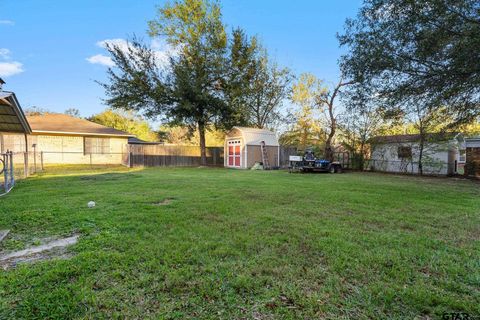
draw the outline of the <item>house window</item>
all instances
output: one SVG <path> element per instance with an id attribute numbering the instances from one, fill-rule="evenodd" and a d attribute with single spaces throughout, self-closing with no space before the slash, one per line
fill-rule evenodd
<path id="1" fill-rule="evenodd" d="M 399 146 L 397 150 L 398 154 L 398 158 L 401 159 L 411 159 L 412 157 L 412 148 L 409 146 Z"/>
<path id="2" fill-rule="evenodd" d="M 111 139 L 107 138 L 106 138 L 84 137 L 84 154 L 106 154 L 110 153 L 110 140 Z"/>

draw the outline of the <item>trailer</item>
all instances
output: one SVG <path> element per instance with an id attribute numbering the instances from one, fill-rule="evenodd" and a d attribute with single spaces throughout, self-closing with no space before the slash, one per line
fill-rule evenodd
<path id="1" fill-rule="evenodd" d="M 311 172 L 319 172 L 340 173 L 344 170 L 340 162 L 330 161 L 323 159 L 317 159 L 315 156 L 313 151 L 307 150 L 303 156 L 289 156 L 289 172 L 300 172 L 304 173 Z"/>

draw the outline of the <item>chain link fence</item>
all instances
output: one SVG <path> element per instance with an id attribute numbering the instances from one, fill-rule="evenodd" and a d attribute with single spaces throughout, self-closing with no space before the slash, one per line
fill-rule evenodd
<path id="1" fill-rule="evenodd" d="M 13 188 L 15 184 L 15 180 L 13 166 L 13 162 L 12 160 L 13 156 L 12 152 L 7 152 L 5 153 L 0 153 L 0 196 L 2 196 L 9 192 Z"/>
<path id="2" fill-rule="evenodd" d="M 419 162 L 406 160 L 404 161 L 400 161 L 380 159 L 360 159 L 352 158 L 349 165 L 351 169 L 365 171 L 371 171 L 396 173 L 411 174 L 419 174 Z M 426 161 L 422 162 L 422 173 L 426 175 L 440 175 L 463 174 L 464 170 L 464 165 L 456 161 L 451 163 L 439 161 L 435 160 L 436 161 Z"/>

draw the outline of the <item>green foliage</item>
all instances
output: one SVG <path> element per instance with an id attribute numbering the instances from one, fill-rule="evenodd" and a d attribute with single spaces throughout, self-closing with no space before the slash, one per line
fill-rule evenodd
<path id="1" fill-rule="evenodd" d="M 79 118 L 81 117 L 80 112 L 78 109 L 74 108 L 69 108 L 64 111 L 64 114 L 69 115 L 73 117 Z"/>
<path id="2" fill-rule="evenodd" d="M 138 138 L 142 140 L 149 141 L 157 141 L 158 139 L 157 135 L 152 131 L 148 122 L 141 117 L 130 111 L 115 111 L 111 109 L 108 109 L 98 114 L 92 115 L 88 120 L 105 126 L 110 127 L 127 132 L 133 134 Z"/>
<path id="3" fill-rule="evenodd" d="M 378 103 L 394 108 L 400 107 L 410 113 L 426 113 L 417 111 L 419 107 L 429 113 L 434 113 L 441 108 L 445 108 L 452 116 L 452 124 L 472 122 L 480 113 L 480 12 L 477 0 L 421 0 L 400 1 L 392 0 L 366 0 L 356 19 L 347 20 L 345 32 L 339 38 L 341 45 L 348 47 L 349 51 L 342 59 L 341 64 L 343 73 L 352 79 L 361 87 L 375 93 Z"/>
<path id="4" fill-rule="evenodd" d="M 325 92 L 322 82 L 312 74 L 305 73 L 300 75 L 297 81 L 292 86 L 290 99 L 299 109 L 295 111 L 293 115 L 295 119 L 286 132 L 284 132 L 280 138 L 281 143 L 283 144 L 296 146 L 299 151 L 303 151 L 307 148 L 313 148 L 317 155 L 322 151 L 326 138 L 325 132 L 317 103 L 317 97 Z"/>
<path id="5" fill-rule="evenodd" d="M 303 152 L 308 148 L 312 148 L 314 152 L 318 155 L 323 151 L 325 140 L 326 139 L 324 131 L 319 124 L 318 114 L 307 105 L 303 105 L 300 110 L 299 110 L 293 114 L 295 121 L 288 129 L 288 130 L 281 135 L 279 140 L 281 145 L 289 145 L 296 146 L 299 152 Z"/>
<path id="6" fill-rule="evenodd" d="M 179 51 L 179 55 L 170 59 L 170 65 L 166 67 L 159 66 L 156 60 L 155 53 L 151 48 L 134 39 L 126 52 L 117 46 L 107 46 L 116 65 L 116 69 L 109 69 L 110 84 L 103 85 L 109 97 L 107 101 L 112 107 L 141 111 L 148 117 L 157 118 L 161 117 L 172 125 L 182 125 L 199 131 L 202 163 L 206 163 L 205 130 L 209 125 L 220 125 L 228 120 L 232 113 L 224 101 L 220 86 L 222 77 L 225 72 L 227 43 L 225 28 L 221 20 L 220 8 L 217 3 L 206 0 L 185 0 L 167 4 L 159 9 L 157 17 L 149 23 L 149 32 L 152 37 L 165 36 L 167 42 Z"/>
<path id="7" fill-rule="evenodd" d="M 0 229 L 11 229 L 10 235 L 1 243 L 2 249 L 29 245 L 40 239 L 80 234 L 79 242 L 68 249 L 65 258 L 33 262 L 0 272 L 0 319 L 108 319 L 112 318 L 195 319 L 252 319 L 256 318 L 275 319 L 388 319 L 441 318 L 443 312 L 467 312 L 472 315 L 480 314 L 480 296 L 476 294 L 480 277 L 478 235 L 480 224 L 480 190 L 474 181 L 353 173 L 334 175 L 292 175 L 282 171 L 263 172 L 246 170 L 179 168 L 129 170 L 125 167 L 99 169 L 70 167 L 50 168 L 42 175 L 19 181 L 15 189 L 0 201 L 0 218 Z M 89 200 L 96 200 L 96 207 L 90 210 L 86 205 Z M 169 205 L 157 205 L 167 198 L 172 199 Z"/>
<path id="8" fill-rule="evenodd" d="M 218 2 L 206 0 L 182 0 L 166 4 L 158 9 L 157 17 L 148 23 L 150 37 L 165 37 L 167 43 L 174 47 L 179 54 L 171 57 L 168 66 L 159 66 L 155 51 L 136 39 L 131 40 L 126 49 L 113 44 L 106 46 L 116 66 L 108 71 L 110 84 L 103 84 L 108 97 L 107 102 L 111 107 L 137 111 L 148 117 L 163 120 L 170 126 L 188 127 L 190 133 L 197 129 L 203 164 L 206 160 L 205 137 L 208 128 L 228 129 L 235 125 L 244 125 L 249 124 L 263 127 L 279 119 L 279 109 L 286 94 L 289 80 L 288 71 L 268 62 L 266 54 L 259 55 L 260 49 L 255 38 L 248 39 L 243 31 L 239 29 L 233 30 L 231 42 L 228 38 Z"/>
<path id="9" fill-rule="evenodd" d="M 306 141 L 308 131 L 312 131 L 316 134 L 323 131 L 324 135 L 324 144 L 323 155 L 326 159 L 333 160 L 334 144 L 334 140 L 338 124 L 338 111 L 336 105 L 336 100 L 340 93 L 341 88 L 349 84 L 340 80 L 336 86 L 330 89 L 320 80 L 312 74 L 305 73 L 300 76 L 297 82 L 293 85 L 291 99 L 294 104 L 299 105 L 302 109 L 301 113 L 303 116 L 299 117 L 295 126 L 302 137 L 301 140 Z M 311 112 L 318 112 L 321 116 L 318 120 L 306 119 Z M 311 130 L 306 127 L 316 124 Z"/>
<path id="10" fill-rule="evenodd" d="M 229 104 L 236 112 L 236 117 L 232 120 L 236 121 L 235 125 L 245 125 L 259 128 L 274 127 L 280 122 L 284 120 L 282 113 L 282 106 L 289 93 L 289 86 L 293 76 L 287 68 L 280 68 L 276 63 L 269 60 L 266 50 L 262 48 L 255 37 L 249 39 L 241 29 L 237 29 L 233 31 L 229 64 L 230 64 L 228 73 L 223 85 L 225 89 L 226 97 Z"/>
<path id="11" fill-rule="evenodd" d="M 200 0 L 184 0 L 182 1 L 175 1 L 159 8 L 156 18 L 148 22 L 150 36 L 154 37 L 159 36 L 166 36 L 167 41 L 175 47 L 179 47 L 186 56 L 198 62 L 204 62 L 205 57 L 201 58 L 201 53 L 209 53 L 205 51 L 209 49 L 216 50 L 224 50 L 227 46 L 227 37 L 224 25 L 221 20 L 222 16 L 220 7 L 218 1 Z"/>
<path id="12" fill-rule="evenodd" d="M 198 131 L 193 131 L 193 132 L 186 127 L 176 126 L 161 126 L 160 131 L 164 137 L 163 141 L 167 143 L 178 145 L 191 145 L 198 146 L 200 142 Z M 221 130 L 216 130 L 213 128 L 207 128 L 205 135 L 205 143 L 207 147 L 224 146 L 225 132 Z"/>

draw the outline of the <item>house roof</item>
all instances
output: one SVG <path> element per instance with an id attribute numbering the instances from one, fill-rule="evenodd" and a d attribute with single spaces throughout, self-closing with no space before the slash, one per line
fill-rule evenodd
<path id="1" fill-rule="evenodd" d="M 370 139 L 370 143 L 375 144 L 400 143 L 415 142 L 420 141 L 421 134 L 406 134 L 402 135 L 395 135 L 377 136 Z M 459 133 L 457 132 L 450 133 L 430 133 L 426 134 L 426 141 L 447 141 L 455 138 Z"/>
<path id="2" fill-rule="evenodd" d="M 275 133 L 272 131 L 264 129 L 245 127 L 240 127 L 236 126 L 232 128 L 232 131 L 236 129 L 241 132 L 244 142 L 244 144 L 249 145 L 260 145 L 263 140 L 266 145 L 273 146 L 279 146 L 279 143 Z"/>
<path id="3" fill-rule="evenodd" d="M 31 133 L 31 129 L 16 97 L 13 92 L 0 91 L 0 132 L 10 132 L 27 133 Z"/>
<path id="4" fill-rule="evenodd" d="M 471 137 L 465 138 L 466 141 L 480 141 L 480 136 L 475 136 Z"/>
<path id="5" fill-rule="evenodd" d="M 55 114 L 45 113 L 47 114 L 39 115 L 27 116 L 28 123 L 30 124 L 33 133 L 43 133 L 58 134 L 100 136 L 110 136 L 133 137 L 132 134 L 109 127 L 104 126 L 84 119 L 78 118 L 63 114 Z"/>

